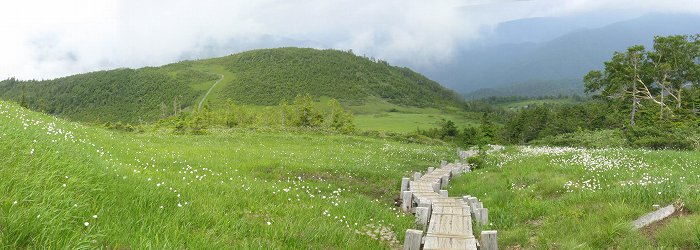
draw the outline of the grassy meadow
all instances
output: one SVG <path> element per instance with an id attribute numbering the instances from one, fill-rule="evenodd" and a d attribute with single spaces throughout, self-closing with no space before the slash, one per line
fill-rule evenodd
<path id="1" fill-rule="evenodd" d="M 393 204 L 401 177 L 412 171 L 423 170 L 441 160 L 457 157 L 453 148 L 441 146 L 429 146 L 350 136 L 324 134 L 238 130 L 215 131 L 203 136 L 178 136 L 158 132 L 138 134 L 114 132 L 70 122 L 26 110 L 8 102 L 0 102 L 0 189 L 0 242 L 0 248 L 208 248 L 273 249 L 296 248 L 331 249 L 339 247 L 357 249 L 383 249 L 398 245 L 406 229 L 413 226 L 413 218 L 402 213 Z"/>
<path id="2" fill-rule="evenodd" d="M 451 194 L 468 194 L 479 197 L 489 209 L 490 228 L 499 230 L 499 247 L 518 249 L 527 248 L 546 249 L 657 249 L 661 248 L 700 249 L 700 216 L 695 212 L 700 211 L 700 157 L 699 152 L 633 150 L 629 149 L 588 149 L 545 147 L 517 147 L 489 156 L 481 169 L 463 176 L 452 182 L 449 188 Z M 653 205 L 665 206 L 673 203 L 683 204 L 684 214 L 642 231 L 634 231 L 629 223 L 645 214 L 654 210 Z"/>
<path id="3" fill-rule="evenodd" d="M 380 131 L 402 133 L 408 133 L 415 132 L 418 128 L 423 130 L 440 127 L 442 119 L 454 121 L 457 127 L 461 128 L 466 127 L 477 126 L 479 122 L 480 114 L 467 112 L 463 111 L 456 107 L 446 106 L 440 109 L 434 108 L 405 107 L 389 103 L 385 101 L 377 99 L 369 99 L 365 104 L 346 107 L 354 114 L 356 127 L 361 131 Z"/>
<path id="4" fill-rule="evenodd" d="M 550 99 L 529 99 L 516 101 L 499 103 L 498 106 L 507 110 L 517 110 L 536 105 L 543 105 L 548 104 L 552 105 L 573 104 L 578 103 L 577 101 L 571 98 L 552 98 Z"/>
<path id="5" fill-rule="evenodd" d="M 331 249 L 387 249 L 400 247 L 406 229 L 415 227 L 413 217 L 403 213 L 394 205 L 401 177 L 416 171 L 422 172 L 444 159 L 454 159 L 457 151 L 453 147 L 403 143 L 390 140 L 320 132 L 254 128 L 224 129 L 211 128 L 206 135 L 176 135 L 164 130 L 139 133 L 123 133 L 71 122 L 25 109 L 14 103 L 0 101 L 0 193 L 0 248 L 104 248 L 119 249 L 142 248 Z M 491 228 L 499 231 L 499 245 L 506 249 L 614 249 L 700 248 L 700 216 L 694 212 L 700 210 L 700 154 L 696 151 L 658 151 L 614 148 L 590 149 L 522 146 L 489 155 L 479 168 L 452 181 L 448 189 L 453 196 L 470 195 L 479 197 L 489 209 Z M 350 106 L 360 130 L 412 131 L 442 117 L 453 118 L 458 125 L 470 124 L 470 114 L 449 109 L 409 108 L 374 102 L 378 105 Z M 665 206 L 672 203 L 684 205 L 682 214 L 646 230 L 634 231 L 629 222 L 654 209 L 653 205 Z M 320 106 L 329 100 L 321 97 Z"/>

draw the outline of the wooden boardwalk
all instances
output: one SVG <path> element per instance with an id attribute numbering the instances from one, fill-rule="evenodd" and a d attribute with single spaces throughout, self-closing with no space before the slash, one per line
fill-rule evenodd
<path id="1" fill-rule="evenodd" d="M 477 242 L 473 234 L 472 225 L 472 213 L 469 204 L 462 198 L 453 198 L 447 197 L 447 191 L 441 189 L 449 183 L 449 179 L 453 176 L 469 170 L 468 165 L 458 164 L 443 164 L 443 167 L 436 169 L 429 169 L 427 174 L 422 176 L 414 175 L 414 181 L 408 181 L 408 191 L 403 193 L 404 203 L 404 209 L 411 211 L 413 204 L 417 205 L 414 210 L 417 217 L 418 224 L 424 224 L 424 235 L 421 240 L 424 249 L 477 249 Z M 406 249 L 416 249 L 407 245 Z"/>

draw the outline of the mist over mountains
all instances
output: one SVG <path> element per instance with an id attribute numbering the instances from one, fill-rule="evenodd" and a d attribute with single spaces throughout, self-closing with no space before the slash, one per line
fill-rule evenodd
<path id="1" fill-rule="evenodd" d="M 605 25 L 603 24 L 623 17 L 600 14 L 590 16 L 534 18 L 517 20 L 500 24 L 494 31 L 467 48 L 461 49 L 451 62 L 427 68 L 417 68 L 418 71 L 469 98 L 516 95 L 536 96 L 581 93 L 582 78 L 588 71 L 601 68 L 614 51 L 621 51 L 632 45 L 640 44 L 650 47 L 654 37 L 679 34 L 700 34 L 700 15 L 684 14 L 648 14 Z"/>

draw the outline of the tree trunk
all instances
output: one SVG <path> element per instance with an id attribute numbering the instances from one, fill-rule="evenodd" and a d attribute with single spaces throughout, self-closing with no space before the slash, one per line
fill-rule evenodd
<path id="1" fill-rule="evenodd" d="M 281 116 L 282 120 L 282 127 L 286 126 L 285 125 L 285 109 L 284 107 L 280 108 L 282 109 L 282 118 Z"/>
<path id="2" fill-rule="evenodd" d="M 634 97 L 633 97 L 631 114 L 630 115 L 630 126 L 634 126 L 636 125 L 636 121 L 635 119 L 637 110 L 637 106 L 639 101 L 636 96 Z"/>
<path id="3" fill-rule="evenodd" d="M 659 118 L 661 122 L 663 120 L 664 104 L 664 90 L 662 89 L 660 93 L 660 109 Z"/>

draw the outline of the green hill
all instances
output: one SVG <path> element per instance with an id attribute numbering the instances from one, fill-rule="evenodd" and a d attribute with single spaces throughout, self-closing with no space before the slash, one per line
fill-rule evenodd
<path id="1" fill-rule="evenodd" d="M 94 122 L 128 122 L 151 121 L 176 109 L 187 109 L 196 105 L 220 77 L 224 77 L 207 97 L 206 102 L 213 106 L 224 103 L 229 98 L 240 104 L 263 105 L 275 105 L 284 100 L 291 100 L 298 94 L 310 94 L 315 97 L 331 97 L 339 100 L 346 105 L 360 105 L 379 98 L 393 104 L 415 107 L 438 107 L 446 105 L 457 106 L 461 100 L 458 95 L 410 69 L 392 66 L 383 61 L 376 61 L 363 57 L 356 56 L 350 52 L 294 48 L 280 48 L 249 51 L 224 57 L 204 60 L 180 62 L 159 67 L 150 67 L 138 69 L 120 69 L 87 73 L 50 80 L 38 81 L 21 81 L 10 79 L 0 82 L 0 98 L 16 101 L 30 108 L 76 120 Z"/>

